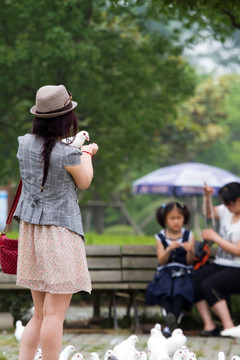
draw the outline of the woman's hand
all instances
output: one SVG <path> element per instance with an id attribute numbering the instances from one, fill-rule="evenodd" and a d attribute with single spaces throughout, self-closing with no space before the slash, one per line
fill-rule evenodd
<path id="1" fill-rule="evenodd" d="M 201 235 L 204 240 L 207 240 L 213 242 L 218 243 L 219 238 L 221 238 L 218 233 L 211 228 L 207 229 L 205 229 L 203 230 Z"/>
<path id="2" fill-rule="evenodd" d="M 80 150 L 82 151 L 86 151 L 92 153 L 90 154 L 95 155 L 98 151 L 99 148 L 97 144 L 95 143 L 91 143 L 87 145 L 83 145 Z"/>
<path id="3" fill-rule="evenodd" d="M 203 190 L 205 195 L 208 197 L 212 196 L 213 192 L 213 188 L 209 186 L 205 183 L 204 186 Z"/>

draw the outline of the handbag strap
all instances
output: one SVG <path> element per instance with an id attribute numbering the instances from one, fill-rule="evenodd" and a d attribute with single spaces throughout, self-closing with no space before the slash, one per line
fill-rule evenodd
<path id="1" fill-rule="evenodd" d="M 6 222 L 6 225 L 3 231 L 3 233 L 5 233 L 7 229 L 7 227 L 11 222 L 13 218 L 13 215 L 15 211 L 21 194 L 22 184 L 22 178 L 20 181 L 16 192 L 10 209 Z"/>

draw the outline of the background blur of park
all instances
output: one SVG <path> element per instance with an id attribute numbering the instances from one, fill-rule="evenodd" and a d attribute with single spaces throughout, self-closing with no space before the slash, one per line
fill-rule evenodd
<path id="1" fill-rule="evenodd" d="M 79 192 L 80 205 L 88 244 L 95 243 L 148 242 L 154 244 L 153 234 L 159 230 L 154 215 L 156 209 L 161 203 L 171 200 L 158 195 L 137 195 L 132 193 L 132 184 L 134 180 L 158 168 L 183 162 L 196 161 L 220 167 L 240 176 L 240 129 L 239 125 L 240 107 L 240 10 L 236 1 L 152 0 L 137 1 L 111 0 L 3 0 L 0 15 L 0 163 L 0 184 L 15 192 L 19 179 L 18 163 L 16 158 L 17 146 L 17 137 L 31 131 L 32 116 L 28 110 L 34 104 L 36 89 L 47 84 L 63 84 L 72 92 L 74 100 L 78 102 L 76 110 L 79 121 L 79 129 L 88 129 L 91 141 L 99 143 L 100 151 L 93 160 L 95 172 L 92 185 L 88 191 Z M 11 228 L 17 232 L 17 223 Z M 186 198 L 178 200 L 187 202 Z"/>

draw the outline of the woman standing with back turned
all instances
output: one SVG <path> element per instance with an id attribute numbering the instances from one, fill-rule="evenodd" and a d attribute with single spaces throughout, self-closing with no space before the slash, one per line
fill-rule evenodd
<path id="1" fill-rule="evenodd" d="M 19 360 L 33 360 L 40 343 L 42 351 L 42 360 L 59 360 L 62 343 L 63 322 L 73 293 L 80 291 L 91 292 L 91 283 L 87 266 L 81 215 L 77 200 L 76 187 L 80 189 L 87 189 L 90 185 L 93 177 L 92 158 L 98 151 L 98 145 L 93 143 L 83 146 L 79 150 L 61 142 L 62 139 L 77 134 L 77 120 L 73 109 L 78 105 L 73 101 L 71 95 L 62 84 L 58 86 L 44 86 L 39 89 L 36 95 L 36 105 L 31 108 L 30 112 L 35 116 L 33 121 L 32 132 L 18 138 L 19 144 L 17 156 L 19 161 L 20 173 L 23 182 L 22 193 L 15 214 L 15 218 L 20 219 L 19 236 L 19 249 L 17 275 L 17 285 L 31 289 L 34 306 L 34 313 L 23 333 L 20 345 Z"/>

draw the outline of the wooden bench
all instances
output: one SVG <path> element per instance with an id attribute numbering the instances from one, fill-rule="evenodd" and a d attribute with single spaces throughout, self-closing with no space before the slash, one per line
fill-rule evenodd
<path id="1" fill-rule="evenodd" d="M 115 245 L 86 245 L 87 261 L 92 283 L 93 293 L 93 317 L 100 317 L 101 300 L 101 296 L 104 292 L 107 293 L 109 301 L 109 317 L 113 317 L 113 325 L 114 329 L 118 329 L 117 314 L 117 306 L 116 302 L 119 297 L 127 299 L 126 317 L 130 326 L 130 313 L 132 306 L 134 309 L 135 331 L 140 331 L 140 325 L 138 313 L 137 296 L 139 291 L 144 292 L 147 285 L 153 278 L 157 265 L 156 249 L 155 245 L 125 245 L 121 246 Z M 24 291 L 29 291 L 24 288 L 16 287 L 16 276 L 4 274 L 0 272 L 0 290 L 9 292 Z M 211 254 L 212 258 L 216 252 L 216 248 L 212 248 Z"/>

